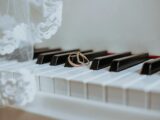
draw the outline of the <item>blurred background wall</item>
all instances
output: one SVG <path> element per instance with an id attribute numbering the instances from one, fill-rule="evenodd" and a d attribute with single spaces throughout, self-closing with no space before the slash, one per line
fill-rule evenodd
<path id="1" fill-rule="evenodd" d="M 130 50 L 134 52 L 149 52 L 152 54 L 160 55 L 160 0 L 64 0 L 63 15 L 63 20 L 62 25 L 55 36 L 51 39 L 41 44 L 37 45 L 37 47 L 45 46 L 54 47 L 59 46 L 66 49 L 77 48 L 87 49 L 92 48 L 96 50 L 105 49 L 114 52 L 119 52 L 126 51 Z M 38 17 L 36 12 L 35 16 Z"/>

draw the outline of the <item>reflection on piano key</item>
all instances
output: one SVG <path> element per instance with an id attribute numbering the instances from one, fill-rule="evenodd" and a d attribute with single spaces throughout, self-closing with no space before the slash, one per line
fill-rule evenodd
<path id="1" fill-rule="evenodd" d="M 111 66 L 111 62 L 115 59 L 121 58 L 124 57 L 131 55 L 131 52 L 127 52 L 123 53 L 112 55 L 100 57 L 94 59 L 91 65 L 90 69 L 97 70 L 102 69 L 109 66 L 110 64 Z"/>
<path id="2" fill-rule="evenodd" d="M 118 72 L 133 66 L 141 63 L 149 59 L 149 54 L 147 53 L 143 53 L 145 54 L 134 55 L 122 58 L 117 59 L 112 61 L 111 68 L 110 66 L 110 71 Z"/>

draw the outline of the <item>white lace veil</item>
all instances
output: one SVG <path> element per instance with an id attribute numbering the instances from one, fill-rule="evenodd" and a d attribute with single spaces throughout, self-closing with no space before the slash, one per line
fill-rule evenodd
<path id="1" fill-rule="evenodd" d="M 0 62 L 6 60 L 4 61 L 9 60 L 26 61 L 31 60 L 33 56 L 33 47 L 35 43 L 38 43 L 50 38 L 56 33 L 58 29 L 61 24 L 62 16 L 62 0 L 0 0 Z M 36 91 L 35 90 L 35 81 L 32 72 L 25 69 L 21 70 L 20 68 L 18 76 L 16 73 L 16 77 L 12 78 L 8 78 L 8 73 L 2 74 L 1 70 L 0 73 L 0 105 L 13 104 L 24 105 L 27 103 L 32 101 L 34 97 Z M 35 17 L 33 16 L 35 15 L 37 15 L 38 13 L 40 17 Z M 33 11 L 34 12 L 36 13 L 33 15 Z M 7 76 L 7 78 L 5 77 L 3 76 Z"/>
<path id="2" fill-rule="evenodd" d="M 33 45 L 36 43 L 42 42 L 44 40 L 49 39 L 56 33 L 58 28 L 61 24 L 62 17 L 62 1 L 60 0 L 1 0 L 0 3 L 0 9 L 2 8 L 2 10 L 0 10 L 0 50 L 1 59 L 13 59 L 21 61 L 29 60 L 32 59 L 33 53 Z M 37 10 L 37 11 L 38 12 L 33 15 L 30 8 Z M 41 16 L 37 22 L 35 15 L 35 14 L 39 14 L 39 17 L 41 14 Z"/>

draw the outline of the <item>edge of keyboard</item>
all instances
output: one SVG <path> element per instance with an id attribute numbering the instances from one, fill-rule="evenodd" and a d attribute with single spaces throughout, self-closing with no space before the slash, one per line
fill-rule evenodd
<path id="1" fill-rule="evenodd" d="M 94 119 L 98 119 L 105 120 L 106 118 L 109 120 L 136 120 L 158 120 L 160 119 L 160 115 L 159 112 L 151 111 L 149 111 L 142 109 L 133 108 L 122 106 L 112 104 L 100 103 L 97 102 L 84 100 L 75 98 L 67 97 L 68 96 L 53 95 L 48 93 L 38 92 L 36 96 L 36 98 L 34 102 L 24 107 L 15 108 L 15 109 L 19 109 L 24 111 L 30 113 L 42 116 L 48 117 L 48 119 L 52 118 L 53 119 L 67 119 L 72 120 L 76 119 L 77 120 Z"/>

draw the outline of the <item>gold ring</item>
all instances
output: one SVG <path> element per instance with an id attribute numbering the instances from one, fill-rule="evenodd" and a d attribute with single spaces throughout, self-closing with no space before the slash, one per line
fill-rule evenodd
<path id="1" fill-rule="evenodd" d="M 83 54 L 79 52 L 77 54 L 77 62 L 83 65 L 89 65 L 90 62 L 89 61 L 87 57 Z M 81 56 L 83 61 L 80 60 L 80 58 Z"/>
<path id="2" fill-rule="evenodd" d="M 68 57 L 68 60 L 69 64 L 73 66 L 74 67 L 78 67 L 82 65 L 79 64 L 75 64 L 73 61 L 72 63 L 71 56 L 72 58 L 74 54 L 75 56 L 74 52 L 72 55 L 71 53 Z"/>
<path id="3" fill-rule="evenodd" d="M 79 51 L 78 52 L 70 54 L 68 57 L 68 60 L 69 64 L 73 66 L 74 67 L 78 67 L 82 65 L 87 65 L 87 67 L 90 63 L 90 62 L 86 56 Z M 75 54 L 77 59 L 78 64 L 74 63 L 71 59 L 71 57 L 75 57 Z M 82 60 L 79 59 L 82 58 Z"/>

